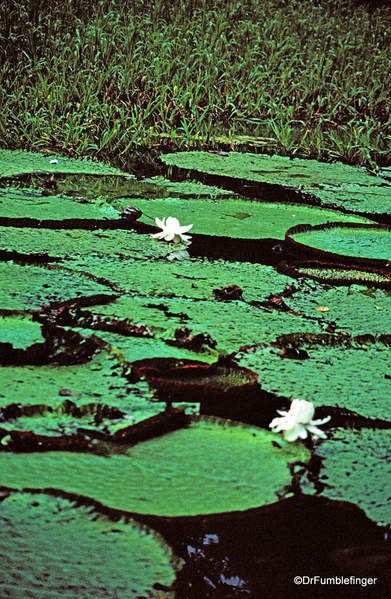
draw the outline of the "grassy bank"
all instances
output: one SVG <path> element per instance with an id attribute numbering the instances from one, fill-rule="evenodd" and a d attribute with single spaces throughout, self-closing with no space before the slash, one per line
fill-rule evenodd
<path id="1" fill-rule="evenodd" d="M 151 149 L 174 148 L 230 147 L 239 148 L 246 144 L 261 151 L 364 164 L 372 169 L 391 164 L 391 7 L 371 11 L 348 0 L 213 0 L 154 0 L 102 0 L 83 3 L 79 0 L 53 0 L 48 4 L 29 1 L 8 0 L 0 4 L 0 146 L 30 148 L 96 157 L 128 169 L 133 157 Z"/>

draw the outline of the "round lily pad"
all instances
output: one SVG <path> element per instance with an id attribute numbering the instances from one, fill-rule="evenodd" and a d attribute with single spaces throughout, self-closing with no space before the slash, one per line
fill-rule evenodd
<path id="1" fill-rule="evenodd" d="M 230 152 L 223 156 L 201 151 L 188 151 L 161 155 L 161 160 L 169 167 L 178 169 L 186 176 L 199 178 L 204 182 L 232 189 L 240 189 L 243 194 L 254 194 L 265 199 L 283 202 L 290 198 L 292 202 L 298 197 L 308 202 L 320 204 L 325 207 L 340 208 L 344 211 L 372 214 L 390 214 L 390 187 L 389 176 L 384 168 L 376 178 L 363 167 L 355 167 L 339 163 L 327 163 L 314 160 L 257 154 L 236 152 Z"/>
<path id="2" fill-rule="evenodd" d="M 259 387 L 257 383 L 258 375 L 250 370 L 238 366 L 234 361 L 223 359 L 211 364 L 206 364 L 199 361 L 190 360 L 174 361 L 172 359 L 157 358 L 133 362 L 133 376 L 138 377 L 144 376 L 152 388 L 157 390 L 158 397 L 172 401 L 186 401 L 195 402 L 207 399 L 225 398 L 226 399 L 235 398 L 241 395 L 250 395 L 257 392 Z"/>
<path id="3" fill-rule="evenodd" d="M 0 350 L 8 347 L 11 352 L 12 347 L 15 350 L 19 349 L 24 350 L 35 344 L 44 342 L 43 341 L 41 326 L 38 322 L 33 322 L 31 316 L 20 314 L 22 315 L 13 315 L 13 314 L 6 317 L 2 317 L 0 321 Z"/>
<path id="4" fill-rule="evenodd" d="M 288 464 L 295 461 L 307 461 L 311 453 L 299 442 L 289 443 L 269 431 L 212 418 L 193 417 L 190 426 L 144 442 L 132 447 L 120 446 L 104 447 L 105 457 L 98 455 L 59 452 L 16 454 L 6 451 L 0 453 L 0 485 L 16 488 L 30 487 L 41 489 L 49 487 L 90 497 L 109 507 L 126 512 L 164 516 L 189 516 L 241 510 L 273 503 L 284 493 L 291 482 L 291 475 Z"/>
<path id="5" fill-rule="evenodd" d="M 124 419 L 125 413 L 113 406 L 107 404 L 92 402 L 79 404 L 74 400 L 78 400 L 78 394 L 70 389 L 59 389 L 59 396 L 68 397 L 54 407 L 44 404 L 23 405 L 19 403 L 9 404 L 0 409 L 1 427 L 5 430 L 33 431 L 35 434 L 54 435 L 59 433 L 64 434 L 77 433 L 79 426 L 89 430 L 106 429 Z"/>
<path id="6" fill-rule="evenodd" d="M 126 523 L 118 522 L 114 523 L 83 506 L 79 507 L 67 500 L 40 494 L 19 493 L 8 496 L 0 505 L 0 553 L 3 557 L 0 581 L 0 595 L 5 598 L 27 597 L 34 599 L 61 597 L 65 599 L 112 599 L 116 597 L 136 597 L 142 599 L 151 599 L 161 597 L 163 587 L 165 599 L 174 598 L 170 588 L 175 579 L 176 571 L 172 554 L 168 546 L 155 534 L 131 521 Z"/>
<path id="7" fill-rule="evenodd" d="M 391 230 L 388 226 L 384 225 L 357 223 L 329 222 L 328 223 L 314 226 L 310 225 L 298 225 L 287 230 L 285 237 L 285 247 L 288 253 L 298 258 L 310 258 L 326 262 L 331 262 L 350 265 L 360 265 L 383 268 L 389 268 L 391 253 Z"/>

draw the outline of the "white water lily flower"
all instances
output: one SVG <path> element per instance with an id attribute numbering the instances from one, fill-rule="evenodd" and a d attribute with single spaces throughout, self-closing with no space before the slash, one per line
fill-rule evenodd
<path id="1" fill-rule="evenodd" d="M 181 226 L 177 218 L 169 216 L 166 223 L 164 217 L 162 221 L 158 218 L 155 218 L 156 225 L 163 230 L 158 233 L 150 235 L 152 238 L 163 239 L 167 241 L 173 241 L 174 243 L 187 242 L 191 239 L 191 236 L 183 234 L 187 232 L 192 228 L 193 224 L 186 226 Z"/>
<path id="2" fill-rule="evenodd" d="M 316 427 L 329 421 L 331 417 L 329 416 L 323 419 L 317 420 L 312 420 L 315 412 L 314 405 L 310 402 L 304 400 L 294 399 L 291 404 L 289 412 L 276 410 L 283 417 L 276 417 L 269 425 L 274 433 L 283 432 L 284 439 L 290 442 L 294 441 L 298 438 L 305 439 L 310 432 L 314 439 L 319 438 L 327 438 L 324 432 Z"/>

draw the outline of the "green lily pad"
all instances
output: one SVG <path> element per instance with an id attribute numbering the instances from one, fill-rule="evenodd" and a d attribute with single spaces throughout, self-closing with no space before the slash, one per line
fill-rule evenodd
<path id="1" fill-rule="evenodd" d="M 239 360 L 240 365 L 248 367 L 259 374 L 259 382 L 263 390 L 283 396 L 304 399 L 313 403 L 317 406 L 324 405 L 337 406 L 355 411 L 364 417 L 390 420 L 388 400 L 391 390 L 390 349 L 388 345 L 370 338 L 350 346 L 327 346 L 322 336 L 311 344 L 311 335 L 308 335 L 308 343 L 299 343 L 300 335 L 294 342 L 294 351 L 284 357 L 280 349 L 286 346 L 282 335 L 280 347 L 268 346 L 246 354 Z M 297 353 L 298 348 L 302 350 L 302 355 Z"/>
<path id="2" fill-rule="evenodd" d="M 308 330 L 322 332 L 330 324 L 333 329 L 347 332 L 353 336 L 369 334 L 377 336 L 391 332 L 390 320 L 391 306 L 391 296 L 390 291 L 363 287 L 353 283 L 348 289 L 341 287 L 335 287 L 319 284 L 307 280 L 294 283 L 295 292 L 285 300 L 292 310 L 302 313 L 309 324 Z M 291 333 L 303 328 L 300 318 L 296 318 L 292 324 Z M 318 328 L 314 329 L 314 319 L 318 320 Z M 318 310 L 318 308 L 326 308 L 325 312 Z M 286 333 L 281 329 L 280 334 Z"/>
<path id="3" fill-rule="evenodd" d="M 44 401 L 47 406 L 55 407 L 62 400 L 60 391 L 66 389 L 71 393 L 70 398 L 80 404 L 106 400 L 118 407 L 122 399 L 126 398 L 130 390 L 125 379 L 119 379 L 120 368 L 114 358 L 103 352 L 95 354 L 88 363 L 63 366 L 52 365 L 36 366 L 4 366 L 0 368 L 1 384 L 0 406 L 4 407 L 10 404 L 40 404 Z"/>
<path id="4" fill-rule="evenodd" d="M 309 160 L 276 156 L 257 155 L 248 153 L 230 152 L 226 157 L 204 152 L 191 151 L 165 155 L 160 158 L 168 167 L 175 167 L 188 172 L 188 176 L 197 176 L 207 183 L 213 182 L 224 187 L 241 187 L 246 194 L 243 184 L 252 185 L 252 191 L 260 198 L 270 201 L 286 201 L 287 197 L 292 201 L 304 200 L 310 203 L 316 203 L 329 208 L 346 210 L 350 212 L 373 214 L 389 214 L 391 210 L 391 182 L 381 176 L 370 175 L 365 168 L 348 166 L 341 163 L 325 163 Z"/>
<path id="5" fill-rule="evenodd" d="M 13 310 L 32 310 L 40 308 L 47 304 L 61 300 L 65 301 L 79 297 L 110 293 L 111 289 L 107 286 L 82 273 L 72 271 L 57 265 L 39 266 L 23 264 L 8 261 L 0 263 L 0 309 Z"/>
<path id="6" fill-rule="evenodd" d="M 0 323 L 0 347 L 3 346 L 5 351 L 5 346 L 6 344 L 15 349 L 20 349 L 24 350 L 38 343 L 43 343 L 43 339 L 41 326 L 38 322 L 33 322 L 31 316 L 25 315 L 2 317 Z"/>
<path id="7" fill-rule="evenodd" d="M 129 423 L 125 419 L 126 415 L 123 411 L 111 405 L 95 402 L 78 402 L 78 393 L 68 389 L 61 389 L 59 394 L 62 398 L 67 397 L 64 401 L 59 401 L 53 406 L 46 404 L 28 404 L 16 403 L 4 406 L 0 411 L 2 419 L 1 428 L 5 430 L 31 431 L 37 435 L 67 435 L 77 433 L 79 427 L 93 431 L 104 428 L 106 432 L 113 432 L 118 424 L 124 425 Z"/>
<path id="8" fill-rule="evenodd" d="M 50 324 L 40 325 L 32 320 L 31 316 L 3 314 L 3 318 L 0 321 L 0 362 L 1 366 L 20 365 L 40 365 L 52 363 L 65 364 L 72 364 L 89 361 L 91 357 L 98 349 L 98 345 L 93 341 L 74 331 L 67 330 L 60 326 Z"/>
<path id="9" fill-rule="evenodd" d="M 302 279 L 306 278 L 330 285 L 341 285 L 350 286 L 353 284 L 360 284 L 376 288 L 387 289 L 391 289 L 391 270 L 382 269 L 368 266 L 356 267 L 352 265 L 319 262 L 315 260 L 302 260 L 291 263 L 281 262 L 278 266 L 278 271 L 297 279 Z"/>
<path id="10" fill-rule="evenodd" d="M 174 560 L 171 550 L 158 535 L 138 525 L 133 521 L 115 523 L 92 512 L 90 508 L 79 506 L 66 499 L 39 494 L 19 493 L 8 496 L 0 505 L 0 553 L 3 557 L 0 584 L 1 597 L 28 597 L 32 599 L 60 596 L 66 599 L 72 599 L 76 596 L 85 599 L 111 599 L 115 597 L 138 597 L 142 599 L 161 598 L 159 587 L 164 589 L 165 598 L 174 599 L 170 588 L 175 580 L 178 564 Z"/>
<path id="11" fill-rule="evenodd" d="M 119 175 L 124 176 L 123 172 L 106 164 L 86 159 L 74 159 L 52 155 L 45 155 L 41 153 L 0 149 L 0 178 L 8 178 L 29 173 L 72 173 L 102 175 Z M 57 159 L 56 163 L 50 162 Z"/>
<path id="12" fill-rule="evenodd" d="M 275 502 L 280 494 L 289 486 L 291 479 L 288 462 L 307 461 L 311 453 L 300 443 L 289 443 L 280 438 L 275 445 L 275 435 L 264 430 L 215 419 L 194 418 L 188 429 L 178 430 L 160 437 L 146 441 L 128 449 L 121 447 L 122 455 L 111 453 L 110 457 L 84 454 L 61 453 L 27 454 L 0 453 L 0 485 L 15 488 L 31 487 L 40 489 L 51 487 L 93 498 L 109 507 L 128 512 L 166 516 L 178 516 L 204 514 L 242 510 Z"/>
<path id="13" fill-rule="evenodd" d="M 54 219 L 87 218 L 91 219 L 106 218 L 118 218 L 118 211 L 109 204 L 103 201 L 95 203 L 76 198 L 67 197 L 63 195 L 46 195 L 41 191 L 30 188 L 25 189 L 21 188 L 6 187 L 0 190 L 0 217 L 15 218 L 15 219 L 23 217 L 38 219 Z"/>
<path id="14" fill-rule="evenodd" d="M 317 454 L 325 458 L 319 479 L 327 485 L 321 494 L 333 499 L 350 501 L 355 503 L 364 510 L 369 518 L 381 525 L 391 525 L 391 466 L 388 458 L 391 439 L 391 430 L 365 430 L 358 431 L 337 429 L 329 439 L 325 440 L 317 450 Z"/>
<path id="15" fill-rule="evenodd" d="M 339 219 L 348 222 L 370 222 L 358 216 L 342 215 L 336 211 L 317 207 L 300 204 L 272 203 L 242 198 L 240 199 L 221 196 L 203 199 L 173 198 L 169 197 L 162 199 L 138 199 L 136 204 L 139 209 L 152 216 L 174 216 L 184 225 L 193 223 L 193 227 L 188 234 L 205 234 L 215 236 L 224 236 L 242 239 L 259 239 L 263 238 L 284 239 L 285 231 L 295 225 L 306 223 L 314 225 Z"/>
<path id="16" fill-rule="evenodd" d="M 315 258 L 321 261 L 337 262 L 341 264 L 351 264 L 377 267 L 388 267 L 391 254 L 391 239 L 390 228 L 384 225 L 334 222 L 316 226 L 306 225 L 295 226 L 286 232 L 285 245 L 287 251 L 295 256 Z"/>

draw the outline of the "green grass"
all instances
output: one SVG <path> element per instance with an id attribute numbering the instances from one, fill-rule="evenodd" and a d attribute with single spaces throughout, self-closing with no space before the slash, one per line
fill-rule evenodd
<path id="1" fill-rule="evenodd" d="M 135 156 L 155 150 L 249 147 L 261 151 L 366 165 L 371 169 L 391 164 L 391 6 L 368 10 L 365 5 L 357 6 L 350 0 L 181 0 L 91 0 L 88 4 L 75 0 L 54 0 L 38 9 L 37 4 L 26 0 L 8 0 L 0 3 L 0 148 L 30 148 L 107 160 L 122 168 L 129 168 Z"/>

